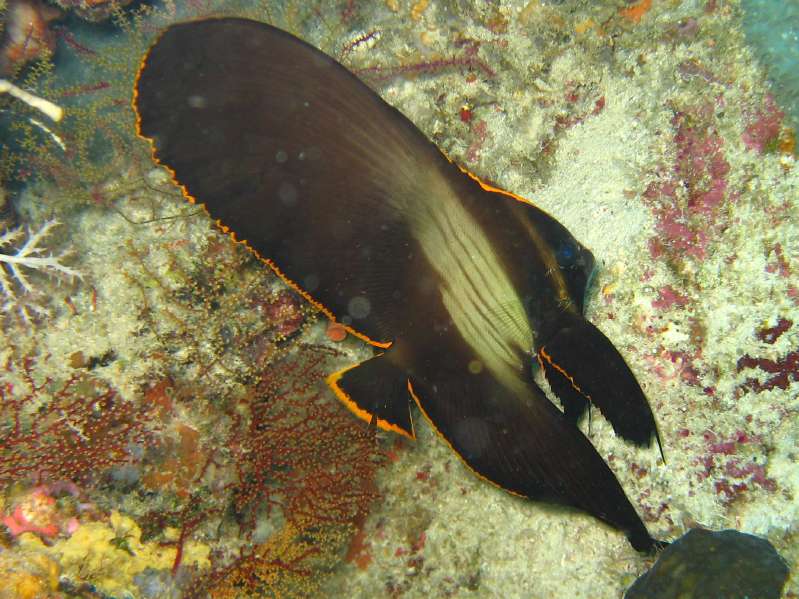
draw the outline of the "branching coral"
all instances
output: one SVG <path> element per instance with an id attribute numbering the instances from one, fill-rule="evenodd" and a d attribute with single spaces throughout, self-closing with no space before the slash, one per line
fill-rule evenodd
<path id="1" fill-rule="evenodd" d="M 27 240 L 12 253 L 5 253 L 26 235 L 21 227 L 9 230 L 0 235 L 0 288 L 5 296 L 3 311 L 9 311 L 15 307 L 26 321 L 36 314 L 46 314 L 48 309 L 36 302 L 20 302 L 14 287 L 20 288 L 24 293 L 33 295 L 36 293 L 33 284 L 29 281 L 27 270 L 40 272 L 63 277 L 81 277 L 81 272 L 62 263 L 65 258 L 69 256 L 69 250 L 58 254 L 45 254 L 45 250 L 41 245 L 42 241 L 59 222 L 50 220 L 35 232 L 27 231 Z"/>
<path id="2" fill-rule="evenodd" d="M 10 82 L 4 79 L 0 79 L 0 93 L 6 93 L 22 101 L 32 107 L 42 112 L 55 121 L 61 120 L 63 113 L 63 109 L 55 104 L 45 99 L 39 97 L 16 86 Z"/>
<path id="3" fill-rule="evenodd" d="M 102 379 L 79 372 L 66 380 L 40 379 L 41 373 L 47 366 L 27 356 L 20 365 L 9 359 L 0 369 L 0 488 L 15 482 L 73 481 L 81 484 L 99 478 L 100 474 L 111 467 L 128 463 L 131 458 L 129 448 L 135 445 L 147 446 L 153 435 L 148 427 L 154 416 L 150 406 L 124 400 L 115 388 Z"/>

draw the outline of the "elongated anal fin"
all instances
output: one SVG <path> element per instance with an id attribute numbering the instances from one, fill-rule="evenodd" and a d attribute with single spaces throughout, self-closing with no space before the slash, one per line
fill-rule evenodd
<path id="1" fill-rule="evenodd" d="M 574 316 L 549 340 L 538 350 L 538 360 L 553 391 L 563 403 L 565 416 L 575 424 L 591 401 L 611 424 L 615 432 L 624 439 L 640 446 L 648 446 L 654 436 L 663 456 L 661 443 L 652 411 L 641 388 L 631 370 L 615 347 L 599 329 L 582 317 Z"/>
<path id="2" fill-rule="evenodd" d="M 457 352 L 449 352 L 430 371 L 415 371 L 409 386 L 414 400 L 434 430 L 460 458 L 470 471 L 482 479 L 514 495 L 578 508 L 624 532 L 635 549 L 644 552 L 654 551 L 661 545 L 651 536 L 612 472 L 580 430 L 572 425 L 531 380 L 524 380 L 520 372 L 519 384 L 510 389 L 487 368 L 477 372 L 468 370 L 467 365 L 453 356 Z"/>
<path id="3" fill-rule="evenodd" d="M 327 377 L 326 381 L 336 395 L 353 414 L 367 422 L 376 424 L 379 428 L 406 436 L 411 439 L 416 439 L 410 409 L 410 399 L 407 386 L 407 374 L 381 353 L 370 359 L 334 373 Z"/>

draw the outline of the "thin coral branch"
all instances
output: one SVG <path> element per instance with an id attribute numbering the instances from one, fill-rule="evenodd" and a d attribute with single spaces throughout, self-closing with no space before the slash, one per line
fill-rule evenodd
<path id="1" fill-rule="evenodd" d="M 6 93 L 22 101 L 32 107 L 42 112 L 55 122 L 60 121 L 63 116 L 63 109 L 53 103 L 16 86 L 10 82 L 4 79 L 0 79 L 0 93 Z"/>
<path id="2" fill-rule="evenodd" d="M 46 222 L 41 228 L 33 233 L 28 230 L 27 239 L 15 252 L 12 247 L 25 237 L 22 228 L 10 229 L 0 235 L 0 289 L 7 298 L 3 308 L 7 311 L 15 305 L 26 320 L 30 318 L 32 312 L 41 314 L 48 311 L 35 303 L 19 303 L 16 291 L 17 286 L 26 294 L 34 294 L 34 287 L 29 278 L 28 270 L 70 278 L 83 276 L 79 271 L 62 263 L 65 258 L 69 256 L 69 250 L 58 254 L 45 254 L 45 249 L 41 246 L 42 242 L 52 229 L 60 224 L 54 220 Z M 14 253 L 6 253 L 10 248 Z"/>

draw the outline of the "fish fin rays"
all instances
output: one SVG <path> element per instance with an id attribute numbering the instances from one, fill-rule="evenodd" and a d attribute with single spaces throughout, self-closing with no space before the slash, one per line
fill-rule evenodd
<path id="1" fill-rule="evenodd" d="M 654 417 L 646 398 L 633 374 L 617 350 L 599 329 L 582 317 L 573 317 L 539 349 L 539 361 L 552 390 L 562 402 L 565 416 L 575 424 L 588 406 L 589 401 L 595 405 L 620 437 L 639 446 L 648 446 L 654 436 L 660 447 L 660 441 Z"/>
<path id="2" fill-rule="evenodd" d="M 539 351 L 538 358 L 539 364 L 552 391 L 561 404 L 565 418 L 576 426 L 583 415 L 588 413 L 590 419 L 590 403 L 588 399 L 579 389 L 569 376 L 558 368 L 557 364 L 550 361 L 551 356 Z"/>
<path id="3" fill-rule="evenodd" d="M 392 318 L 419 268 L 419 255 L 404 215 L 409 204 L 428 200 L 431 188 L 447 189 L 439 167 L 447 164 L 443 156 L 408 120 L 333 59 L 308 44 L 272 26 L 244 19 L 213 18 L 174 25 L 166 30 L 144 58 L 135 85 L 134 103 L 139 134 L 150 141 L 156 161 L 167 167 L 186 195 L 204 206 L 208 213 L 262 258 L 278 268 L 282 276 L 327 313 L 378 346 L 397 336 Z"/>
<path id="4" fill-rule="evenodd" d="M 636 545 L 647 548 L 652 540 L 614 475 L 584 435 L 565 418 L 534 383 L 520 380 L 526 390 L 522 396 L 502 384 L 487 370 L 471 374 L 464 369 L 439 366 L 431 377 L 415 376 L 411 378 L 412 395 L 423 414 L 437 432 L 460 457 L 469 469 L 479 477 L 515 495 L 579 508 L 626 532 Z"/>
<path id="5" fill-rule="evenodd" d="M 407 374 L 382 353 L 370 359 L 332 374 L 326 378 L 328 384 L 343 404 L 358 417 L 367 422 L 376 424 L 379 428 L 400 434 L 414 440 L 415 436 L 407 387 Z"/>

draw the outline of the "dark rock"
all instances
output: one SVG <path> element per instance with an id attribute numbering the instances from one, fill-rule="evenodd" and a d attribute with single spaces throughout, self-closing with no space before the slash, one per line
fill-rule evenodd
<path id="1" fill-rule="evenodd" d="M 639 578 L 625 594 L 626 599 L 779 599 L 788 574 L 788 567 L 768 540 L 733 530 L 715 531 L 693 529 L 665 549 L 651 569 Z"/>

